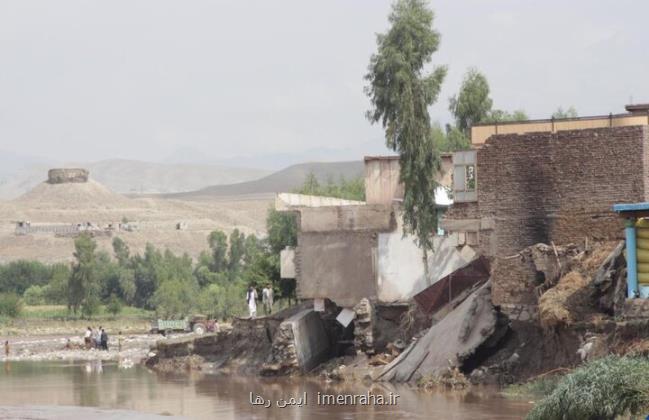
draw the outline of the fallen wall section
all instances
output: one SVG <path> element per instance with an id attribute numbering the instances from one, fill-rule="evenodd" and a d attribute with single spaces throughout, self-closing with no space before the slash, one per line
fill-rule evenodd
<path id="1" fill-rule="evenodd" d="M 413 343 L 379 373 L 375 379 L 384 381 L 401 382 L 417 381 L 421 378 L 438 377 L 449 368 L 461 367 L 463 361 L 472 356 L 479 347 L 488 340 L 498 335 L 498 314 L 491 302 L 490 281 L 477 290 L 468 298 L 439 322 L 430 328 L 425 335 Z"/>

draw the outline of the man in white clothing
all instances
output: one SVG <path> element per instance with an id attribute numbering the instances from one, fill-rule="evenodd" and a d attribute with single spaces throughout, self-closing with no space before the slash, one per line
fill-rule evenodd
<path id="1" fill-rule="evenodd" d="M 256 316 L 256 301 L 258 297 L 256 290 L 251 284 L 248 289 L 246 299 L 248 306 L 250 317 L 253 320 Z"/>

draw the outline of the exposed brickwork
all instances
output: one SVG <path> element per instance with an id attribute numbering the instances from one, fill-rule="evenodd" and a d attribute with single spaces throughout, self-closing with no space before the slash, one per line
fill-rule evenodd
<path id="1" fill-rule="evenodd" d="M 521 135 L 493 135 L 477 153 L 478 203 L 453 205 L 445 217 L 453 219 L 494 217 L 496 223 L 493 232 L 481 232 L 481 250 L 488 255 L 505 256 L 515 254 L 523 248 L 541 242 L 563 244 L 582 241 L 586 239 L 609 240 L 623 238 L 622 221 L 610 210 L 613 204 L 645 201 L 649 196 L 649 139 L 647 126 L 622 127 L 563 131 L 555 133 L 532 133 Z"/>
<path id="2" fill-rule="evenodd" d="M 542 285 L 544 281 L 543 273 L 537 272 L 531 255 L 522 254 L 514 257 L 506 258 L 497 258 L 493 264 L 492 277 L 492 300 L 495 305 L 501 305 L 505 304 L 516 305 L 531 305 L 536 306 L 538 300 L 534 291 L 536 287 Z"/>

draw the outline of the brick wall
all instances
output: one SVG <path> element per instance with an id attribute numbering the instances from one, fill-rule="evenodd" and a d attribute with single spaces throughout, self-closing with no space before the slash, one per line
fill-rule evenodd
<path id="1" fill-rule="evenodd" d="M 623 224 L 610 207 L 615 203 L 647 201 L 649 188 L 649 139 L 647 126 L 622 127 L 563 131 L 555 133 L 535 133 L 492 136 L 477 154 L 478 202 L 473 204 L 453 205 L 445 217 L 452 219 L 494 217 L 495 230 L 481 233 L 481 246 L 487 255 L 505 256 L 514 254 L 523 248 L 541 242 L 562 244 L 582 241 L 586 238 L 602 240 L 617 239 L 623 237 Z"/>

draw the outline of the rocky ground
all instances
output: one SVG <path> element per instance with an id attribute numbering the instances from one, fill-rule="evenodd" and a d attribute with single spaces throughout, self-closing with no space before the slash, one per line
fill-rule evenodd
<path id="1" fill-rule="evenodd" d="M 64 336 L 60 335 L 46 336 L 34 336 L 12 337 L 9 341 L 9 355 L 7 356 L 3 346 L 1 361 L 42 361 L 65 360 L 129 360 L 135 364 L 147 356 L 150 348 L 162 336 L 149 334 L 130 334 L 126 335 L 109 337 L 109 350 L 105 351 L 93 349 L 88 350 L 84 348 L 83 338 L 78 336 Z"/>

